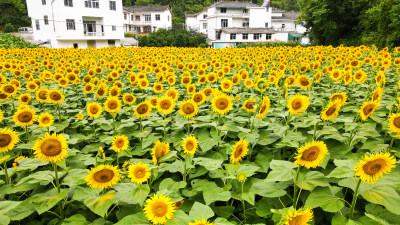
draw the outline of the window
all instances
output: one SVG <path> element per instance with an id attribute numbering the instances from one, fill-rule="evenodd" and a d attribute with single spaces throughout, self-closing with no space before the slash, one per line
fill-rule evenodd
<path id="1" fill-rule="evenodd" d="M 111 46 L 115 46 L 115 40 L 108 40 L 108 45 Z"/>
<path id="2" fill-rule="evenodd" d="M 248 9 L 243 9 L 243 13 L 246 14 L 248 13 Z"/>
<path id="3" fill-rule="evenodd" d="M 40 25 L 39 20 L 35 20 L 35 22 L 36 30 L 40 30 Z"/>
<path id="4" fill-rule="evenodd" d="M 88 8 L 99 8 L 99 0 L 85 0 L 85 7 Z"/>
<path id="5" fill-rule="evenodd" d="M 77 49 L 78 47 L 78 43 L 73 43 L 73 48 Z"/>
<path id="6" fill-rule="evenodd" d="M 64 0 L 64 5 L 67 7 L 73 7 L 73 0 Z"/>
<path id="7" fill-rule="evenodd" d="M 235 33 L 231 33 L 230 36 L 230 40 L 236 40 L 236 34 Z"/>
<path id="8" fill-rule="evenodd" d="M 203 23 L 203 29 L 208 29 L 208 24 L 207 23 Z"/>
<path id="9" fill-rule="evenodd" d="M 116 11 L 116 1 L 109 1 L 110 10 Z"/>
<path id="10" fill-rule="evenodd" d="M 206 19 L 208 15 L 206 14 L 204 14 L 203 17 L 203 19 Z"/>
<path id="11" fill-rule="evenodd" d="M 267 22 L 266 24 L 265 22 L 265 26 L 267 29 L 269 24 Z"/>
<path id="12" fill-rule="evenodd" d="M 168 21 L 170 21 L 170 16 L 168 14 Z"/>
<path id="13" fill-rule="evenodd" d="M 42 0 L 42 5 L 46 5 L 46 0 Z"/>
<path id="14" fill-rule="evenodd" d="M 112 31 L 116 31 L 116 25 L 112 25 Z"/>
<path id="15" fill-rule="evenodd" d="M 269 12 L 269 7 L 266 7 L 266 12 Z"/>
<path id="16" fill-rule="evenodd" d="M 248 40 L 248 34 L 242 34 L 242 39 L 244 40 Z"/>
<path id="17" fill-rule="evenodd" d="M 261 35 L 262 34 L 254 34 L 253 39 L 255 40 L 259 40 Z"/>
<path id="18" fill-rule="evenodd" d="M 282 28 L 285 28 L 285 24 L 282 24 Z"/>
<path id="19" fill-rule="evenodd" d="M 156 14 L 155 16 L 155 20 L 158 21 L 160 20 L 160 14 Z"/>
<path id="20" fill-rule="evenodd" d="M 75 23 L 74 19 L 66 19 L 67 30 L 75 30 Z"/>
<path id="21" fill-rule="evenodd" d="M 243 23 L 243 25 L 242 23 L 243 27 L 249 27 L 249 23 Z"/>
<path id="22" fill-rule="evenodd" d="M 124 14 L 124 20 L 127 20 L 127 14 Z"/>
<path id="23" fill-rule="evenodd" d="M 48 17 L 46 14 L 44 17 L 44 24 L 47 25 L 49 24 Z"/>
<path id="24" fill-rule="evenodd" d="M 147 22 L 151 22 L 151 15 L 145 15 L 145 21 Z"/>
<path id="25" fill-rule="evenodd" d="M 226 13 L 227 9 L 225 8 L 221 8 L 221 13 Z"/>
<path id="26" fill-rule="evenodd" d="M 135 17 L 136 21 L 140 21 L 140 16 L 138 15 Z M 132 22 L 133 20 L 133 14 L 132 16 Z"/>
<path id="27" fill-rule="evenodd" d="M 129 27 L 129 31 L 132 31 L 132 28 L 130 24 Z"/>
<path id="28" fill-rule="evenodd" d="M 266 34 L 266 40 L 271 40 L 272 35 L 270 34 Z"/>
<path id="29" fill-rule="evenodd" d="M 221 27 L 228 27 L 228 19 L 221 19 Z"/>

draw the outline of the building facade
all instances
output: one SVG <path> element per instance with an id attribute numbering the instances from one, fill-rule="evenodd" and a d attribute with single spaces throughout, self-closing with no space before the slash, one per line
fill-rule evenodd
<path id="1" fill-rule="evenodd" d="M 33 36 L 35 41 L 40 41 L 47 42 L 51 47 L 56 48 L 70 47 L 77 48 L 94 48 L 116 46 L 120 46 L 120 40 L 124 38 L 123 21 L 123 11 L 122 0 L 27 0 L 28 14 L 32 20 Z"/>
<path id="2" fill-rule="evenodd" d="M 234 46 L 235 43 L 246 42 L 275 41 L 283 41 L 296 40 L 303 43 L 308 43 L 308 38 L 303 35 L 306 30 L 303 26 L 294 23 L 299 15 L 297 12 L 286 12 L 274 9 L 266 5 L 261 6 L 249 2 L 227 1 L 221 1 L 215 3 L 206 9 L 196 14 L 185 14 L 185 25 L 187 30 L 195 30 L 206 35 L 214 46 Z"/>
<path id="3" fill-rule="evenodd" d="M 172 12 L 169 6 L 167 5 L 165 6 L 136 6 L 124 7 L 123 13 L 124 21 L 123 19 L 124 27 L 124 32 L 129 32 L 148 33 L 157 31 L 159 29 L 172 29 Z"/>

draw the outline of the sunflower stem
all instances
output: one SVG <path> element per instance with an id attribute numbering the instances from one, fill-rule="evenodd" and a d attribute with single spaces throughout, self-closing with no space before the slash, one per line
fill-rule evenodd
<path id="1" fill-rule="evenodd" d="M 4 160 L 3 165 L 3 169 L 5 176 L 6 180 L 6 184 L 12 183 L 11 182 L 11 181 L 8 175 L 8 169 L 6 164 L 6 160 Z M 5 156 L 5 154 L 2 155 Z"/>
<path id="2" fill-rule="evenodd" d="M 113 119 L 113 125 L 112 123 L 113 131 L 113 136 L 115 133 L 115 116 L 112 115 Z"/>
<path id="3" fill-rule="evenodd" d="M 29 141 L 29 133 L 28 126 L 25 126 L 26 138 L 26 143 L 30 142 Z"/>
<path id="4" fill-rule="evenodd" d="M 54 168 L 55 175 L 56 185 L 57 189 L 56 187 L 57 193 L 60 193 L 60 187 L 58 175 L 57 166 L 56 164 L 53 164 Z"/>
<path id="5" fill-rule="evenodd" d="M 392 136 L 391 140 L 390 145 L 387 151 L 387 152 L 391 152 L 390 151 L 392 147 L 394 142 L 394 138 Z"/>
<path id="6" fill-rule="evenodd" d="M 357 198 L 359 187 L 361 183 L 361 179 L 359 179 L 356 186 L 355 192 L 354 192 L 351 206 L 349 215 L 349 219 L 352 219 L 353 218 L 354 210 Z"/>
<path id="7" fill-rule="evenodd" d="M 294 181 L 294 187 L 293 202 L 293 208 L 296 209 L 298 208 L 296 208 L 297 206 L 297 200 L 296 202 L 297 197 L 297 193 L 298 189 L 297 188 L 297 183 L 296 185 L 300 171 L 301 166 L 299 165 L 296 173 L 296 177 Z"/>
<path id="8" fill-rule="evenodd" d="M 188 124 L 187 122 L 188 128 L 188 134 L 187 134 L 189 137 L 190 133 L 190 119 L 188 119 Z"/>
<path id="9" fill-rule="evenodd" d="M 314 126 L 313 140 L 315 141 L 316 139 L 316 133 L 319 120 L 318 119 Z"/>
<path id="10" fill-rule="evenodd" d="M 116 153 L 117 167 L 119 167 L 119 155 L 117 151 Z"/>
<path id="11" fill-rule="evenodd" d="M 62 104 L 57 104 L 58 112 L 59 122 L 61 125 L 61 106 L 60 105 Z"/>
<path id="12" fill-rule="evenodd" d="M 244 182 L 240 182 L 242 183 L 241 187 L 242 195 L 242 202 L 243 206 L 244 218 L 245 224 L 247 219 L 246 216 L 245 202 L 243 198 L 244 190 Z"/>

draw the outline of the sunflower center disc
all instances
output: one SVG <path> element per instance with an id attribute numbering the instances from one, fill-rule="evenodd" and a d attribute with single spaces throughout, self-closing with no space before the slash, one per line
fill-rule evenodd
<path id="1" fill-rule="evenodd" d="M 0 134 L 0 147 L 3 147 L 8 146 L 11 141 L 11 136 L 8 134 Z"/>

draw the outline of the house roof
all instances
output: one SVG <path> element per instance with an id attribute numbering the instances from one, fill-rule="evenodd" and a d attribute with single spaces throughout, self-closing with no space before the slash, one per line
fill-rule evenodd
<path id="1" fill-rule="evenodd" d="M 239 8 L 256 7 L 260 7 L 260 5 L 255 4 L 251 2 L 237 1 L 219 1 L 221 2 L 217 2 L 210 6 L 209 8 L 215 7 L 218 8 Z"/>
<path id="2" fill-rule="evenodd" d="M 163 12 L 169 10 L 170 10 L 169 4 L 164 6 L 125 6 L 123 7 L 124 11 L 127 11 L 132 13 L 145 12 Z"/>
<path id="3" fill-rule="evenodd" d="M 257 33 L 268 34 L 272 34 L 276 32 L 273 29 L 269 28 L 222 28 L 221 31 L 225 33 Z"/>
<path id="4" fill-rule="evenodd" d="M 275 19 L 280 19 L 291 20 L 295 20 L 299 17 L 301 13 L 296 11 L 283 11 L 282 13 L 282 17 L 278 16 L 273 16 L 270 18 Z"/>

